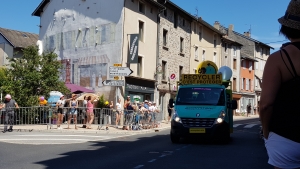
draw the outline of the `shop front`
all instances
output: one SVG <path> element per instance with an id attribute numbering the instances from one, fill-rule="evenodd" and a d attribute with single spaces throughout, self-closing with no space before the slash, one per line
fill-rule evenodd
<path id="1" fill-rule="evenodd" d="M 144 102 L 144 100 L 152 101 L 154 100 L 155 82 L 154 80 L 151 80 L 133 77 L 126 77 L 125 80 L 126 80 L 125 89 L 125 96 L 130 96 L 131 102 L 135 103 L 133 102 L 139 103 Z"/>
<path id="2" fill-rule="evenodd" d="M 233 93 L 232 95 L 232 99 L 237 101 L 238 105 L 236 106 L 239 108 L 240 106 L 239 107 L 240 103 L 240 100 L 242 96 L 241 94 Z M 236 115 L 238 114 L 236 113 L 241 113 L 240 110 L 240 109 L 235 109 L 237 110 L 234 110 L 233 114 Z"/>

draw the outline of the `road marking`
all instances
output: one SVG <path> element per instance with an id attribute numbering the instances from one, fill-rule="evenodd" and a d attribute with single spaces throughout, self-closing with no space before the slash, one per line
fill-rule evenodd
<path id="1" fill-rule="evenodd" d="M 161 157 L 165 157 L 167 155 L 160 155 L 162 156 L 158 156 Z"/>
<path id="2" fill-rule="evenodd" d="M 237 127 L 243 124 L 234 124 L 233 127 Z"/>
<path id="3" fill-rule="evenodd" d="M 179 148 L 175 150 L 177 150 L 178 151 L 182 149 L 180 148 Z"/>
<path id="4" fill-rule="evenodd" d="M 243 127 L 246 128 L 252 128 L 254 126 L 258 124 L 249 124 Z"/>
<path id="5" fill-rule="evenodd" d="M 134 168 L 137 169 L 143 167 L 145 165 L 139 165 Z"/>
<path id="6" fill-rule="evenodd" d="M 105 138 L 109 136 L 96 136 L 82 135 L 13 135 L 13 136 L 28 137 L 49 137 L 47 136 L 52 137 L 84 137 L 99 138 Z"/>
<path id="7" fill-rule="evenodd" d="M 147 161 L 150 163 L 156 161 L 156 159 L 151 159 L 153 160 Z"/>
<path id="8" fill-rule="evenodd" d="M 9 141 L 7 140 L 12 141 L 68 141 L 70 140 L 74 141 L 72 140 L 77 141 L 89 141 L 86 139 L 42 139 L 36 138 L 38 139 L 0 139 L 0 141 Z"/>

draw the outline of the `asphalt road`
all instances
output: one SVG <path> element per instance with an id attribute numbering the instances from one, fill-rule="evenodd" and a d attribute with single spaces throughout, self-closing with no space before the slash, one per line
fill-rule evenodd
<path id="1" fill-rule="evenodd" d="M 50 133 L 21 133 L 28 136 L 16 136 L 21 134 L 16 132 L 0 134 L 0 169 L 39 169 L 43 168 L 56 169 L 81 168 L 98 169 L 102 168 L 109 169 L 131 169 L 135 168 L 148 169 L 186 168 L 191 169 L 270 169 L 274 168 L 267 164 L 267 155 L 263 141 L 258 137 L 259 122 L 255 120 L 236 121 L 234 132 L 231 136 L 232 140 L 229 144 L 225 145 L 216 143 L 204 142 L 197 140 L 182 140 L 182 144 L 172 144 L 169 138 L 169 130 L 160 131 L 155 133 L 134 135 L 114 135 L 94 137 L 95 134 L 73 134 L 59 133 L 64 136 L 66 142 L 69 139 L 71 143 L 65 142 L 62 144 L 48 144 L 34 145 L 26 143 L 21 144 L 9 143 L 9 139 L 14 140 L 21 138 L 28 138 L 27 142 L 34 141 L 43 138 L 54 142 L 62 138 L 62 136 L 55 136 Z M 88 141 L 77 143 L 70 140 L 74 139 L 81 139 L 89 140 Z M 4 135 L 6 141 L 2 140 Z"/>

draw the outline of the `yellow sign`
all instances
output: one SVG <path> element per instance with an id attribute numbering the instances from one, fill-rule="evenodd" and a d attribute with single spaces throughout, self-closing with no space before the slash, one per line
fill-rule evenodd
<path id="1" fill-rule="evenodd" d="M 181 85 L 196 84 L 222 84 L 222 74 L 182 74 L 180 78 L 180 81 Z"/>
<path id="2" fill-rule="evenodd" d="M 190 130 L 190 133 L 206 133 L 206 132 L 205 128 L 190 128 L 189 132 Z"/>
<path id="3" fill-rule="evenodd" d="M 115 80 L 119 80 L 119 76 L 115 76 L 114 79 Z"/>
<path id="4" fill-rule="evenodd" d="M 198 66 L 196 75 L 197 74 L 217 74 L 218 70 L 218 68 L 214 62 L 210 61 L 205 61 L 201 62 Z"/>
<path id="5" fill-rule="evenodd" d="M 117 67 L 121 67 L 123 65 L 121 64 L 115 64 L 112 66 Z"/>

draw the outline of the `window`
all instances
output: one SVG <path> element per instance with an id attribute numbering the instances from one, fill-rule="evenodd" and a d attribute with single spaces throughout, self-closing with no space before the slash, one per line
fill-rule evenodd
<path id="1" fill-rule="evenodd" d="M 235 59 L 233 59 L 233 69 L 235 69 L 236 71 L 237 67 L 237 60 Z"/>
<path id="2" fill-rule="evenodd" d="M 166 61 L 162 61 L 162 79 L 165 80 L 166 80 L 166 70 L 167 62 Z"/>
<path id="3" fill-rule="evenodd" d="M 183 26 L 185 26 L 185 19 L 183 19 Z"/>
<path id="4" fill-rule="evenodd" d="M 167 46 L 167 45 L 168 31 L 164 29 L 163 32 L 163 46 Z"/>
<path id="5" fill-rule="evenodd" d="M 199 40 L 201 43 L 202 39 L 202 26 L 200 26 L 199 29 Z"/>
<path id="6" fill-rule="evenodd" d="M 255 62 L 255 70 L 258 70 L 259 66 L 258 67 L 259 63 L 260 62 Z"/>
<path id="7" fill-rule="evenodd" d="M 260 48 L 260 55 L 262 58 L 263 54 L 263 48 Z"/>
<path id="8" fill-rule="evenodd" d="M 196 45 L 195 50 L 195 60 L 199 60 L 199 56 L 197 55 L 199 55 L 198 51 L 198 47 Z"/>
<path id="9" fill-rule="evenodd" d="M 165 9 L 164 12 L 164 16 L 167 17 L 167 9 Z"/>
<path id="10" fill-rule="evenodd" d="M 224 45 L 224 50 L 226 54 L 227 52 L 228 44 L 226 42 Z"/>
<path id="11" fill-rule="evenodd" d="M 151 6 L 150 11 L 150 13 L 153 13 L 153 8 Z"/>
<path id="12" fill-rule="evenodd" d="M 183 73 L 183 66 L 179 66 L 179 79 Z"/>
<path id="13" fill-rule="evenodd" d="M 226 94 L 224 89 L 220 88 L 200 87 L 202 88 L 181 88 L 178 92 L 177 96 L 176 97 L 176 105 L 196 105 L 194 106 L 204 105 L 225 106 L 226 103 L 225 98 Z"/>
<path id="14" fill-rule="evenodd" d="M 142 57 L 139 56 L 138 58 L 137 71 L 137 76 L 140 76 L 141 78 L 142 74 Z"/>
<path id="15" fill-rule="evenodd" d="M 145 13 L 145 4 L 144 4 L 141 2 L 139 2 L 139 12 L 146 14 Z"/>
<path id="16" fill-rule="evenodd" d="M 249 81 L 250 80 L 246 79 L 246 90 L 249 90 Z"/>
<path id="17" fill-rule="evenodd" d="M 213 62 L 216 63 L 217 61 L 217 57 L 216 56 L 217 54 L 218 53 L 214 52 L 213 57 Z"/>
<path id="18" fill-rule="evenodd" d="M 198 24 L 194 23 L 194 31 L 195 35 L 197 31 L 197 25 Z"/>
<path id="19" fill-rule="evenodd" d="M 252 61 L 249 61 L 249 70 L 252 71 Z"/>
<path id="20" fill-rule="evenodd" d="M 177 28 L 178 24 L 178 14 L 176 13 L 174 13 L 174 28 Z"/>
<path id="21" fill-rule="evenodd" d="M 255 79 L 255 86 L 258 87 L 258 79 Z"/>
<path id="22" fill-rule="evenodd" d="M 236 78 L 233 78 L 233 91 L 237 91 L 236 86 Z"/>
<path id="23" fill-rule="evenodd" d="M 206 60 L 205 59 L 205 50 L 203 50 L 202 55 L 202 61 Z"/>
<path id="24" fill-rule="evenodd" d="M 236 47 L 233 47 L 233 55 L 236 56 Z"/>
<path id="25" fill-rule="evenodd" d="M 180 52 L 183 53 L 184 51 L 184 40 L 181 36 L 180 38 Z"/>
<path id="26" fill-rule="evenodd" d="M 216 35 L 214 35 L 214 39 L 213 40 L 214 44 L 214 48 L 218 47 L 217 46 L 217 39 Z"/>
<path id="27" fill-rule="evenodd" d="M 246 69 L 246 60 L 241 61 L 243 62 L 243 69 Z"/>
<path id="28" fill-rule="evenodd" d="M 139 22 L 139 40 L 143 42 L 144 40 L 144 22 L 140 21 Z"/>

